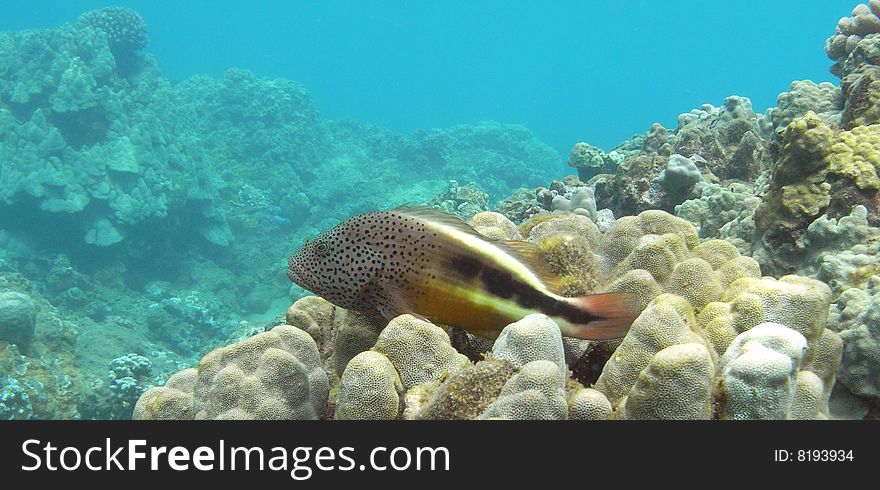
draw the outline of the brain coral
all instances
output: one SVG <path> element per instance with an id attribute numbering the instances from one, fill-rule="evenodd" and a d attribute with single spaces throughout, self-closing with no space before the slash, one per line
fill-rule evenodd
<path id="1" fill-rule="evenodd" d="M 328 377 L 321 367 L 320 354 L 314 340 L 304 331 L 288 325 L 282 325 L 237 343 L 216 349 L 202 358 L 198 367 L 198 375 L 194 390 L 194 406 L 197 419 L 317 419 L 326 412 L 329 393 Z"/>
<path id="2" fill-rule="evenodd" d="M 795 394 L 789 413 L 789 419 L 796 420 L 810 420 L 818 418 L 824 404 L 827 399 L 824 395 L 825 390 L 823 381 L 814 373 L 810 371 L 799 371 L 796 377 L 796 385 Z"/>
<path id="3" fill-rule="evenodd" d="M 686 221 L 661 211 L 645 211 L 638 216 L 620 218 L 602 238 L 600 249 L 609 266 L 613 267 L 609 282 L 603 289 L 609 291 L 631 292 L 637 294 L 641 308 L 645 306 L 655 297 L 664 291 L 685 297 L 698 311 L 708 304 L 721 298 L 722 291 L 738 278 L 760 277 L 760 267 L 752 258 L 741 256 L 735 246 L 723 240 L 711 240 L 701 243 L 693 226 Z"/>
<path id="4" fill-rule="evenodd" d="M 400 375 L 404 388 L 408 389 L 418 384 L 434 381 L 449 372 L 454 372 L 469 363 L 467 357 L 457 352 L 451 345 L 448 334 L 442 329 L 426 321 L 421 320 L 411 315 L 403 315 L 392 319 L 378 337 L 373 350 L 387 356 Z"/>
<path id="5" fill-rule="evenodd" d="M 760 278 L 743 278 L 732 282 L 723 295 L 721 301 L 709 304 L 701 312 L 698 318 L 700 326 L 719 354 L 725 352 L 735 337 L 759 324 L 766 322 L 779 323 L 800 333 L 806 338 L 809 344 L 807 363 L 812 362 L 824 330 L 831 297 L 831 292 L 827 285 L 819 281 L 798 276 L 785 276 L 779 280 L 768 277 Z"/>
<path id="6" fill-rule="evenodd" d="M 325 363 L 333 357 L 338 324 L 344 314 L 344 310 L 317 296 L 306 296 L 295 301 L 288 309 L 285 314 L 286 324 L 299 328 L 307 332 L 314 339 L 320 350 L 322 359 Z"/>
<path id="7" fill-rule="evenodd" d="M 132 417 L 135 420 L 191 420 L 195 418 L 195 413 L 193 403 L 193 392 L 198 374 L 196 368 L 189 368 L 178 372 L 171 376 L 163 387 L 152 387 L 142 394 L 135 405 Z"/>
<path id="8" fill-rule="evenodd" d="M 372 420 L 396 419 L 401 412 L 401 397 L 403 389 L 399 375 L 387 357 L 377 352 L 365 351 L 354 357 L 348 364 L 340 380 L 340 389 L 336 404 L 335 418 L 341 420 Z"/>
<path id="9" fill-rule="evenodd" d="M 554 362 L 543 360 L 537 360 L 524 365 L 520 371 L 506 382 L 499 396 L 478 418 L 484 419 L 543 420 L 566 419 L 568 414 L 568 406 L 565 393 L 565 373 Z"/>
<path id="10" fill-rule="evenodd" d="M 732 419 L 787 419 L 790 413 L 797 389 L 797 376 L 803 362 L 807 347 L 807 342 L 803 335 L 780 324 L 767 322 L 757 326 L 737 336 L 723 356 L 720 367 L 720 389 L 723 393 L 721 410 L 723 418 Z"/>
<path id="11" fill-rule="evenodd" d="M 478 232 L 482 235 L 488 238 L 498 240 L 521 240 L 522 238 L 515 224 L 505 216 L 499 213 L 486 211 L 478 213 L 470 219 L 469 224 Z"/>
<path id="12" fill-rule="evenodd" d="M 572 420 L 607 420 L 613 411 L 610 403 L 605 395 L 599 391 L 591 388 L 579 388 L 569 397 L 569 413 L 568 418 Z"/>
<path id="13" fill-rule="evenodd" d="M 655 298 L 634 322 L 626 336 L 606 364 L 594 387 L 606 395 L 613 406 L 618 403 L 638 381 L 640 372 L 647 367 L 656 353 L 668 347 L 680 344 L 697 343 L 709 347 L 708 343 L 698 332 L 698 328 L 692 307 L 684 298 L 670 294 L 662 294 Z"/>
<path id="14" fill-rule="evenodd" d="M 639 373 L 638 380 L 625 398 L 622 417 L 631 420 L 667 420 L 674 419 L 707 420 L 712 418 L 712 399 L 715 368 L 712 351 L 700 342 L 669 346 L 654 355 L 646 368 Z"/>
<path id="15" fill-rule="evenodd" d="M 352 310 L 343 310 L 337 318 L 337 325 L 333 345 L 333 358 L 336 374 L 341 375 L 349 361 L 359 353 L 372 348 L 378 338 L 380 332 L 385 325 L 384 319 L 375 315 Z"/>
<path id="16" fill-rule="evenodd" d="M 560 373 L 564 381 L 566 365 L 561 333 L 557 324 L 544 314 L 532 314 L 517 322 L 511 324 L 504 328 L 495 342 L 492 351 L 495 358 L 509 361 L 517 368 L 521 368 L 532 361 L 545 360 L 552 362 L 560 368 Z"/>

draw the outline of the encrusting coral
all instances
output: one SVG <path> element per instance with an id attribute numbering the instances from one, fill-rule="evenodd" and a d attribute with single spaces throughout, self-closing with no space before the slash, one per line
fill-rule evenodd
<path id="1" fill-rule="evenodd" d="M 869 221 L 877 222 L 876 196 L 880 186 L 878 171 L 880 164 L 880 125 L 859 126 L 850 131 L 836 131 L 811 111 L 804 116 L 791 121 L 783 134 L 781 155 L 774 168 L 764 200 L 755 213 L 755 222 L 760 233 L 775 247 L 798 240 L 804 233 L 808 225 L 824 213 L 834 218 L 847 215 L 855 204 L 864 205 L 868 211 Z"/>

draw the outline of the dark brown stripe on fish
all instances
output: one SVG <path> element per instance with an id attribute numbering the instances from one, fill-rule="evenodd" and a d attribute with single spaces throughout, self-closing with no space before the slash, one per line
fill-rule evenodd
<path id="1" fill-rule="evenodd" d="M 532 286 L 514 278 L 509 272 L 490 267 L 483 269 L 480 275 L 480 279 L 488 292 L 504 299 L 511 299 L 523 308 L 536 309 L 550 316 L 560 317 L 572 323 L 579 324 L 585 324 L 600 318 L 565 301 L 561 301 L 538 290 Z"/>
<path id="2" fill-rule="evenodd" d="M 586 324 L 602 318 L 567 302 L 557 300 L 551 297 L 547 297 L 552 303 L 548 302 L 542 310 L 549 316 L 553 316 L 560 317 L 574 324 Z"/>
<path id="3" fill-rule="evenodd" d="M 459 254 L 450 258 L 447 262 L 451 270 L 463 279 L 472 279 L 480 273 L 482 266 L 478 259 L 464 254 Z"/>
<path id="4" fill-rule="evenodd" d="M 505 299 L 511 299 L 514 295 L 519 287 L 525 285 L 514 280 L 510 273 L 496 269 L 491 268 L 483 271 L 481 279 L 488 292 Z"/>

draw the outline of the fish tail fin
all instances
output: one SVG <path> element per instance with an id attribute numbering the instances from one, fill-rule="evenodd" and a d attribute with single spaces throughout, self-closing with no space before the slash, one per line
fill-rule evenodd
<path id="1" fill-rule="evenodd" d="M 568 320 L 561 322 L 560 327 L 563 335 L 588 340 L 606 340 L 624 337 L 638 314 L 637 298 L 634 294 L 614 292 L 570 298 L 565 298 L 566 302 L 579 310 L 584 317 L 589 319 L 584 323 L 574 323 Z"/>

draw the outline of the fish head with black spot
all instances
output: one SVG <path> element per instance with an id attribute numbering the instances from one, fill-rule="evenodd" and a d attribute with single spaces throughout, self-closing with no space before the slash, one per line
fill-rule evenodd
<path id="1" fill-rule="evenodd" d="M 293 282 L 341 307 L 379 314 L 388 320 L 402 314 L 410 314 L 441 324 L 461 328 L 478 335 L 494 339 L 505 326 L 530 314 L 544 313 L 558 323 L 563 335 L 594 340 L 623 337 L 637 313 L 633 295 L 625 293 L 609 293 L 567 298 L 559 295 L 554 278 L 540 259 L 535 244 L 521 241 L 492 240 L 484 237 L 456 217 L 428 207 L 404 207 L 389 211 L 368 213 L 353 217 L 307 242 L 288 258 L 288 276 Z"/>

